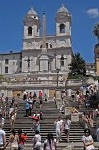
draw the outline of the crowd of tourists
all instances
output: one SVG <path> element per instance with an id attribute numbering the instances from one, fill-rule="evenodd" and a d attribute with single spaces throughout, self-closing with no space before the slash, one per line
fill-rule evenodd
<path id="1" fill-rule="evenodd" d="M 89 85 L 91 86 L 84 87 L 80 87 L 77 91 L 73 91 L 71 95 L 71 97 L 68 102 L 66 98 L 66 94 L 65 96 L 64 91 L 61 98 L 62 98 L 62 102 L 63 102 L 61 106 L 60 107 L 60 112 L 66 115 L 65 111 L 65 107 L 69 107 L 68 106 L 72 107 L 71 112 L 71 114 L 79 114 L 80 118 L 81 119 L 83 124 L 81 124 L 84 128 L 84 134 L 82 138 L 82 139 L 84 146 L 84 150 L 94 150 L 95 148 L 93 143 L 94 140 L 98 142 L 99 142 L 99 100 L 98 87 L 95 85 Z M 85 111 L 82 111 L 84 107 L 86 108 Z M 72 106 L 72 104 L 75 104 L 75 106 Z M 95 120 L 96 124 L 94 124 L 94 122 Z M 68 137 L 67 140 L 68 142 Z M 71 102 L 70 100 L 71 98 Z"/>
<path id="2" fill-rule="evenodd" d="M 65 119 L 64 119 L 59 115 L 53 123 L 53 125 L 55 129 L 55 136 L 54 138 L 54 133 L 50 132 L 46 135 L 46 138 L 42 145 L 41 138 L 42 140 L 41 132 L 41 128 L 40 121 L 44 119 L 43 112 L 42 114 L 42 109 L 43 101 L 48 101 L 48 97 L 45 93 L 44 96 L 41 90 L 37 96 L 36 92 L 32 93 L 32 92 L 29 93 L 25 91 L 24 90 L 23 97 L 25 112 L 26 112 L 23 117 L 27 117 L 33 120 L 33 125 L 31 128 L 35 134 L 32 140 L 32 149 L 35 150 L 57 150 L 57 144 L 62 141 L 62 137 L 64 132 L 66 139 L 65 137 L 66 142 L 70 142 L 69 135 L 70 135 L 71 125 L 72 123 L 70 115 L 69 116 L 65 114 Z M 1 112 L 0 132 L 0 150 L 7 149 L 9 145 L 10 149 L 11 150 L 24 150 L 24 144 L 27 140 L 28 142 L 28 137 L 27 133 L 24 133 L 22 129 L 15 130 L 14 126 L 19 107 L 17 102 L 15 98 L 12 98 L 12 100 L 8 101 L 8 99 L 3 96 L 1 99 L 1 108 L 0 112 Z M 81 141 L 82 141 L 84 146 L 84 150 L 93 150 L 95 149 L 94 145 L 94 141 L 90 131 L 94 126 L 94 118 L 96 118 L 97 122 L 96 135 L 98 143 L 99 141 L 99 124 L 98 120 L 99 112 L 98 106 L 94 111 L 87 111 L 82 113 L 82 118 L 85 124 L 84 129 L 84 134 L 82 137 Z M 72 96 L 72 100 L 78 102 L 78 109 L 74 108 L 72 109 L 71 114 L 76 113 L 78 113 L 86 99 L 91 93 L 91 95 L 96 94 L 96 91 L 94 91 L 90 87 L 88 92 L 86 89 L 86 93 L 85 97 L 82 93 L 82 90 L 77 90 Z M 11 133 L 9 137 L 9 140 L 6 140 L 6 133 L 3 128 L 4 127 L 5 119 L 8 119 L 10 124 L 10 131 Z M 63 107 L 65 107 L 64 104 L 67 104 L 65 100 L 66 96 L 64 93 L 62 96 Z M 40 108 L 38 112 L 36 108 Z M 35 112 L 33 112 L 34 107 L 35 108 Z"/>

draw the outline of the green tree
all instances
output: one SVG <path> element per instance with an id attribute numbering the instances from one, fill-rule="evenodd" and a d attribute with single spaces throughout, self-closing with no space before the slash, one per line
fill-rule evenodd
<path id="1" fill-rule="evenodd" d="M 85 64 L 85 60 L 81 57 L 80 53 L 76 52 L 78 53 L 73 54 L 72 56 L 72 60 L 70 66 L 69 70 L 70 68 L 70 75 L 81 75 L 85 76 L 86 74 Z"/>
<path id="2" fill-rule="evenodd" d="M 98 44 L 99 42 L 99 23 L 97 24 L 95 24 L 94 27 L 93 31 L 94 35 L 98 38 Z"/>

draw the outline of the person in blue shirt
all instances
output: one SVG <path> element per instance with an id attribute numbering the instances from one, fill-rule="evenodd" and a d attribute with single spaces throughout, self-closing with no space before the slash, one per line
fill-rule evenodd
<path id="1" fill-rule="evenodd" d="M 29 110 L 30 106 L 28 100 L 25 105 L 26 113 L 26 117 L 30 116 L 29 115 Z"/>

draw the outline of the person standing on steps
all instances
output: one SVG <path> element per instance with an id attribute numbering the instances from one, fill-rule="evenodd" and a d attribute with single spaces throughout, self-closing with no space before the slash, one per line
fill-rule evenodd
<path id="1" fill-rule="evenodd" d="M 48 99 L 46 92 L 44 95 L 44 100 L 47 101 Z"/>
<path id="2" fill-rule="evenodd" d="M 93 139 L 91 135 L 90 134 L 90 129 L 86 128 L 84 131 L 84 135 L 82 137 L 82 141 L 84 146 L 84 150 L 94 150 L 95 148 L 93 144 Z"/>
<path id="3" fill-rule="evenodd" d="M 41 135 L 40 135 L 38 130 L 36 130 L 35 133 L 35 135 L 33 139 L 33 150 L 41 150 Z"/>
<path id="4" fill-rule="evenodd" d="M 61 138 L 62 134 L 64 127 L 64 123 L 63 119 L 59 116 L 60 126 L 60 137 L 59 141 L 62 141 L 62 136 Z"/>
<path id="5" fill-rule="evenodd" d="M 15 130 L 13 129 L 12 129 L 10 137 L 9 135 L 9 140 L 4 147 L 5 150 L 8 145 L 9 143 L 10 145 L 10 150 L 18 150 L 18 148 L 19 136 L 17 135 Z"/>
<path id="6" fill-rule="evenodd" d="M 55 122 L 54 121 L 56 135 L 56 139 L 57 143 L 60 141 L 61 137 L 61 125 L 60 118 L 59 116 Z"/>
<path id="7" fill-rule="evenodd" d="M 2 128 L 2 123 L 0 123 L 0 150 L 4 150 L 3 149 L 6 144 L 6 134 L 4 130 Z"/>
<path id="8" fill-rule="evenodd" d="M 37 131 L 41 132 L 40 131 L 40 122 L 37 118 L 37 120 L 34 120 L 33 125 L 35 133 Z"/>
<path id="9" fill-rule="evenodd" d="M 29 109 L 30 107 L 28 99 L 25 104 L 26 116 L 27 118 L 29 115 Z"/>
<path id="10" fill-rule="evenodd" d="M 43 95 L 42 91 L 39 91 L 39 98 L 40 110 L 42 107 L 43 99 Z"/>
<path id="11" fill-rule="evenodd" d="M 66 116 L 66 120 L 64 122 L 64 131 L 67 137 L 67 142 L 69 142 L 69 137 L 70 129 L 71 121 L 68 116 L 67 118 Z"/>
<path id="12" fill-rule="evenodd" d="M 27 134 L 26 133 L 22 133 L 22 129 L 19 129 L 18 132 L 19 139 L 18 146 L 18 150 L 24 150 L 24 143 L 27 139 Z"/>
<path id="13" fill-rule="evenodd" d="M 48 133 L 47 136 L 46 140 L 44 141 L 44 145 L 43 150 L 57 150 L 56 144 L 56 140 L 53 135 L 53 133 Z"/>

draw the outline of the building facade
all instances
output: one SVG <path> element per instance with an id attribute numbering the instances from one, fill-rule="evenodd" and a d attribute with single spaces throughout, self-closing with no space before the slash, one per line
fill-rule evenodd
<path id="1" fill-rule="evenodd" d="M 91 75 L 96 76 L 95 71 L 95 63 L 86 63 L 85 68 L 86 66 L 86 75 Z"/>
<path id="2" fill-rule="evenodd" d="M 55 35 L 47 36 L 46 33 L 46 15 L 47 14 L 43 13 L 42 30 L 43 31 L 42 36 L 40 36 L 41 24 L 39 16 L 36 11 L 31 8 L 25 16 L 23 20 L 23 31 L 24 29 L 23 36 L 23 46 L 21 51 L 16 53 L 13 51 L 8 52 L 10 53 L 4 54 L 0 54 L 0 74 L 10 74 L 28 72 L 54 72 L 57 68 L 61 71 L 59 72 L 64 72 L 68 74 L 69 70 L 69 65 L 71 62 L 72 53 L 71 34 L 71 17 L 69 11 L 62 5 L 57 11 L 55 17 L 55 21 L 56 31 Z"/>

